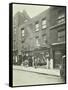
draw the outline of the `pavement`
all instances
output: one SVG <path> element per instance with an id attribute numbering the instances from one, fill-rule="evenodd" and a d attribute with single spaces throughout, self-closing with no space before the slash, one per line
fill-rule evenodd
<path id="1" fill-rule="evenodd" d="M 48 75 L 56 76 L 60 76 L 60 70 L 58 69 L 49 69 L 41 68 L 29 67 L 19 66 L 13 65 L 13 69 L 25 71 L 36 73 Z"/>

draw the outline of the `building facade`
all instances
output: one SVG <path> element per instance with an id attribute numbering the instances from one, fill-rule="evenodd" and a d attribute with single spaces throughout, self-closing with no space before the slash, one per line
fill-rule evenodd
<path id="1" fill-rule="evenodd" d="M 50 41 L 52 52 L 53 55 L 51 55 L 53 59 L 53 68 L 59 68 L 61 64 L 62 60 L 62 57 L 65 56 L 66 56 L 66 7 L 52 7 L 50 11 L 51 11 L 51 16 L 50 17 L 51 21 L 50 34 Z"/>
<path id="2" fill-rule="evenodd" d="M 23 56 L 25 54 L 23 53 L 36 57 L 38 62 L 38 58 L 39 60 L 40 61 L 44 63 L 46 62 L 47 64 L 46 63 L 45 67 L 51 69 L 55 68 L 59 68 L 59 67 L 61 63 L 62 56 L 65 55 L 65 29 L 66 31 L 65 24 L 66 24 L 65 21 L 65 7 L 60 7 L 56 6 L 56 7 L 51 6 L 51 7 L 47 9 L 47 10 L 32 18 L 29 17 L 25 11 L 24 10 L 25 14 L 24 12 L 24 19 L 25 17 L 24 22 L 22 18 L 19 23 L 19 21 L 17 22 L 21 25 L 16 26 L 17 30 L 16 29 L 15 33 L 17 32 L 16 37 L 16 39 L 15 39 L 15 35 L 14 34 L 14 38 L 16 41 L 17 42 L 14 41 L 15 44 L 16 42 L 16 45 L 14 48 L 18 48 L 14 50 L 17 50 L 17 60 L 19 60 L 19 56 L 18 58 L 19 55 Z M 58 54 L 58 58 L 57 56 Z"/>
<path id="3" fill-rule="evenodd" d="M 19 30 L 20 25 L 24 24 L 26 21 L 27 19 L 29 22 L 30 18 L 29 15 L 25 12 L 27 11 L 22 11 L 24 12 L 18 12 L 14 15 L 16 16 L 13 16 L 13 63 L 17 63 L 19 60 L 19 55 L 21 55 L 21 51 L 20 53 L 21 49 L 21 43 L 19 43 L 21 39 L 20 33 L 21 33 Z"/>

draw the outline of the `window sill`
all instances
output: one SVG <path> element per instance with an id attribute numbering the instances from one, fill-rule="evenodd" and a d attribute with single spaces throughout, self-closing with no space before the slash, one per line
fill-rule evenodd
<path id="1" fill-rule="evenodd" d="M 36 31 L 34 32 L 39 32 L 40 30 Z"/>
<path id="2" fill-rule="evenodd" d="M 44 30 L 48 28 L 46 27 L 47 28 L 42 28 L 42 30 Z"/>

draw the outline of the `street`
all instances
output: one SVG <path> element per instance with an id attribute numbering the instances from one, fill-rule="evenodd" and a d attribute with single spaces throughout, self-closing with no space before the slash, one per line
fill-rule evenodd
<path id="1" fill-rule="evenodd" d="M 46 75 L 35 73 L 25 71 L 17 70 L 14 69 L 13 72 L 13 86 L 17 86 L 30 85 L 44 84 L 50 84 L 59 83 L 63 83 L 63 80 L 59 77 L 54 76 Z"/>

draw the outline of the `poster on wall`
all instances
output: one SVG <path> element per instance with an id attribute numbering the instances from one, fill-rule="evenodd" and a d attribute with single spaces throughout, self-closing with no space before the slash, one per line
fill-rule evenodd
<path id="1" fill-rule="evenodd" d="M 9 6 L 9 85 L 10 87 L 27 86 L 49 85 L 66 84 L 66 6 L 49 5 L 39 4 L 20 3 L 19 3 L 10 3 Z"/>

